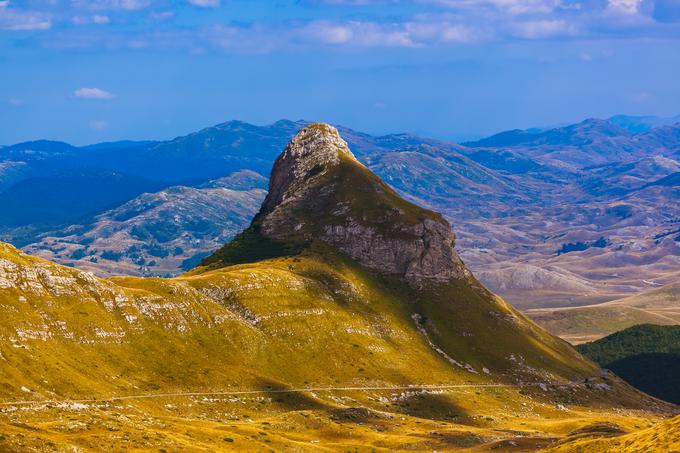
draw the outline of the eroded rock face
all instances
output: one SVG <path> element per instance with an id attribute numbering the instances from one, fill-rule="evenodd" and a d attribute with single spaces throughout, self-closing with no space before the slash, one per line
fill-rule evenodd
<path id="1" fill-rule="evenodd" d="M 323 124 L 315 124 L 302 129 L 293 139 L 275 163 L 271 177 L 269 194 L 263 205 L 257 223 L 260 233 L 272 239 L 282 241 L 304 241 L 321 240 L 337 248 L 367 268 L 383 274 L 402 277 L 416 287 L 429 282 L 442 283 L 471 275 L 454 250 L 455 236 L 447 221 L 437 214 L 407 203 L 357 161 L 334 127 Z"/>
<path id="2" fill-rule="evenodd" d="M 455 236 L 447 223 L 437 222 L 426 218 L 422 223 L 404 228 L 404 233 L 411 235 L 412 239 L 405 239 L 383 236 L 373 229 L 351 221 L 346 225 L 327 226 L 322 237 L 325 242 L 332 244 L 366 267 L 384 274 L 403 276 L 410 282 L 418 286 L 427 281 L 442 282 L 466 276 L 469 272 L 454 251 Z"/>

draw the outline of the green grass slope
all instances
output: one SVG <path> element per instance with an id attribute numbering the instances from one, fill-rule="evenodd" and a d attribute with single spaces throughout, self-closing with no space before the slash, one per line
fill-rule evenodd
<path id="1" fill-rule="evenodd" d="M 0 323 L 2 361 L 0 395 L 5 398 L 43 398 L 130 393 L 138 391 L 248 387 L 262 379 L 277 380 L 294 386 L 361 383 L 514 382 L 518 379 L 544 379 L 559 382 L 597 374 L 596 367 L 562 341 L 548 335 L 490 293 L 459 284 L 419 294 L 399 281 L 379 278 L 329 249 L 311 250 L 297 256 L 238 265 L 173 279 L 116 278 L 105 280 L 20 253 L 7 244 L 2 246 L 1 301 L 4 315 Z M 442 349 L 439 354 L 430 343 Z"/>

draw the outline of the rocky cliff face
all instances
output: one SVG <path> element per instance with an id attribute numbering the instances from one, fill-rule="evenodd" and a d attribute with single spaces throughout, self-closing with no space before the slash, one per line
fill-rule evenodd
<path id="1" fill-rule="evenodd" d="M 447 221 L 440 215 L 407 202 L 356 159 L 336 129 L 326 124 L 314 124 L 302 129 L 293 139 L 276 161 L 272 173 L 268 195 L 253 225 L 260 233 L 273 240 L 288 242 L 309 242 L 320 240 L 337 248 L 367 268 L 382 274 L 402 277 L 415 287 L 434 282 L 439 283 L 468 276 L 469 272 L 454 251 L 455 237 Z"/>

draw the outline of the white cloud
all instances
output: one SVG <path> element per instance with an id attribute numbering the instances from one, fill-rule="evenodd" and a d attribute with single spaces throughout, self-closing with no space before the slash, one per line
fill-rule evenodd
<path id="1" fill-rule="evenodd" d="M 629 15 L 633 15 L 638 13 L 642 4 L 643 0 L 608 0 L 608 9 L 617 13 Z"/>
<path id="2" fill-rule="evenodd" d="M 149 14 L 149 18 L 153 20 L 160 21 L 166 20 L 171 18 L 175 16 L 175 13 L 172 11 L 162 11 L 160 12 L 153 12 Z"/>
<path id="3" fill-rule="evenodd" d="M 90 16 L 75 16 L 72 18 L 72 22 L 77 25 L 96 24 L 100 25 L 104 24 L 108 24 L 110 21 L 110 17 L 103 15 L 94 15 Z"/>
<path id="4" fill-rule="evenodd" d="M 78 98 L 86 99 L 90 99 L 109 100 L 114 98 L 113 94 L 107 91 L 97 88 L 84 88 L 79 89 L 74 92 L 74 96 Z"/>
<path id="5" fill-rule="evenodd" d="M 46 30 L 51 28 L 52 23 L 49 15 L 42 13 L 17 9 L 12 7 L 9 0 L 0 1 L 0 29 L 17 31 L 36 30 Z"/>
<path id="6" fill-rule="evenodd" d="M 39 41 L 46 47 L 77 48 L 181 49 L 197 53 L 215 51 L 242 53 L 266 53 L 286 49 L 306 50 L 317 48 L 367 48 L 449 46 L 480 42 L 509 42 L 520 39 L 545 40 L 560 38 L 578 38 L 601 39 L 610 36 L 670 36 L 675 39 L 680 38 L 680 29 L 667 27 L 662 30 L 650 15 L 651 2 L 680 0 L 295 0 L 307 8 L 327 8 L 318 16 L 329 16 L 326 12 L 332 4 L 335 19 L 307 20 L 300 18 L 284 18 L 243 23 L 216 20 L 209 14 L 202 16 L 202 21 L 188 26 L 182 19 L 161 25 L 156 22 L 188 13 L 187 8 L 171 8 L 180 4 L 206 8 L 220 6 L 220 0 L 59 0 L 83 9 L 73 11 L 71 21 L 76 24 L 104 24 L 112 19 L 117 22 L 138 25 L 143 22 L 144 27 L 91 27 L 60 29 Z M 373 6 L 357 15 L 357 5 L 383 5 L 385 13 L 375 14 Z M 410 4 L 404 11 L 413 11 L 397 15 L 389 11 L 389 4 Z M 0 0 L 0 19 L 4 11 L 13 10 L 14 1 Z M 141 14 L 121 14 L 119 10 L 135 10 L 153 6 Z M 68 20 L 69 16 L 54 15 L 55 20 Z M 0 28 L 7 28 L 6 23 L 0 20 Z M 348 6 L 348 11 L 342 11 L 342 5 Z M 580 56 L 586 62 L 589 56 Z"/>
<path id="7" fill-rule="evenodd" d="M 71 0 L 71 6 L 77 9 L 96 10 L 111 10 L 134 11 L 146 8 L 151 4 L 151 0 Z"/>
<path id="8" fill-rule="evenodd" d="M 350 41 L 353 36 L 353 32 L 349 26 L 340 24 L 336 24 L 329 22 L 316 22 L 307 26 L 303 31 L 303 33 L 315 38 L 324 43 L 329 44 L 344 44 Z"/>
<path id="9" fill-rule="evenodd" d="M 537 20 L 533 21 L 519 22 L 513 27 L 514 35 L 526 39 L 535 39 L 561 37 L 573 35 L 577 33 L 577 29 L 574 25 L 570 24 L 563 20 Z"/>
<path id="10" fill-rule="evenodd" d="M 332 44 L 344 44 L 360 46 L 389 47 L 419 47 L 434 43 L 460 43 L 469 42 L 479 39 L 483 33 L 477 29 L 444 19 L 439 19 L 435 16 L 423 16 L 407 22 L 385 24 L 373 22 L 350 22 L 341 24 L 323 23 L 316 23 L 314 30 L 325 38 L 324 42 Z"/>
<path id="11" fill-rule="evenodd" d="M 404 24 L 383 24 L 372 22 L 365 22 L 355 21 L 347 22 L 315 21 L 292 31 L 294 40 L 309 43 L 318 43 L 332 45 L 343 45 L 359 47 L 412 47 L 417 46 Z"/>
<path id="12" fill-rule="evenodd" d="M 480 29 L 476 29 L 466 25 L 462 25 L 445 18 L 439 20 L 434 16 L 423 16 L 418 20 L 406 23 L 405 27 L 413 41 L 423 44 L 432 42 L 451 43 L 461 43 L 470 42 L 481 39 L 484 34 Z"/>
<path id="13" fill-rule="evenodd" d="M 220 5 L 220 0 L 188 0 L 188 3 L 194 6 L 200 7 L 203 8 L 211 8 L 216 7 Z"/>
<path id="14" fill-rule="evenodd" d="M 513 15 L 524 14 L 549 13 L 562 6 L 562 0 L 428 0 L 429 3 L 433 3 L 453 9 L 462 10 L 470 10 L 491 9 L 503 11 Z"/>

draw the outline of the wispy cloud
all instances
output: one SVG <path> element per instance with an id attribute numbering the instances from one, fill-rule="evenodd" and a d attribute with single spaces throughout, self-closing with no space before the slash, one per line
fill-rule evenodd
<path id="1" fill-rule="evenodd" d="M 93 15 L 91 16 L 75 16 L 72 18 L 72 22 L 77 25 L 81 25 L 94 24 L 101 25 L 110 23 L 110 17 L 103 15 Z"/>
<path id="2" fill-rule="evenodd" d="M 174 11 L 166 10 L 167 11 L 153 12 L 149 14 L 149 18 L 156 21 L 163 21 L 171 18 L 175 16 L 175 12 Z"/>
<path id="3" fill-rule="evenodd" d="M 200 7 L 203 8 L 212 8 L 220 6 L 220 0 L 188 0 L 188 3 L 194 6 Z"/>
<path id="4" fill-rule="evenodd" d="M 632 15 L 638 13 L 643 2 L 643 0 L 608 0 L 608 8 L 613 11 L 624 14 Z"/>
<path id="5" fill-rule="evenodd" d="M 114 98 L 115 96 L 111 93 L 105 90 L 98 88 L 84 88 L 77 89 L 74 93 L 75 97 L 84 99 L 88 99 L 109 100 Z"/>
<path id="6" fill-rule="evenodd" d="M 145 9 L 151 5 L 151 0 L 71 0 L 71 7 L 78 9 L 99 10 L 122 11 L 135 11 Z"/>
<path id="7" fill-rule="evenodd" d="M 9 0 L 0 1 L 0 29 L 17 31 L 36 30 L 46 30 L 51 28 L 52 24 L 51 18 L 48 14 L 40 12 L 23 10 L 14 8 Z"/>
<path id="8" fill-rule="evenodd" d="M 332 45 L 348 45 L 364 47 L 412 47 L 418 45 L 413 40 L 405 24 L 383 24 L 372 22 L 351 21 L 347 22 L 315 21 L 293 30 L 291 38 L 309 42 L 317 42 Z"/>
<path id="9" fill-rule="evenodd" d="M 189 14 L 184 4 L 202 8 L 220 7 L 220 0 L 68 0 L 66 11 L 58 15 L 54 12 L 65 8 L 55 6 L 42 12 L 31 12 L 17 8 L 7 0 L 0 0 L 0 29 L 47 29 L 56 21 L 62 26 L 36 40 L 48 47 L 70 48 L 183 49 L 196 53 L 215 51 L 235 53 L 263 53 L 281 50 L 336 49 L 407 48 L 416 49 L 437 46 L 454 46 L 483 42 L 507 42 L 527 40 L 648 38 L 680 39 L 680 28 L 674 22 L 680 19 L 680 0 L 299 0 L 283 4 L 286 9 L 285 19 L 248 20 L 238 21 L 222 13 L 225 8 L 184 21 L 182 15 Z M 310 19 L 309 8 L 327 9 L 330 14 L 318 14 L 325 19 Z M 113 24 L 100 31 L 93 27 L 74 27 L 80 25 Z M 296 7 L 303 18 L 295 18 Z M 164 21 L 172 16 L 177 20 Z M 399 5 L 392 10 L 389 5 Z"/>
<path id="10" fill-rule="evenodd" d="M 576 35 L 578 31 L 574 25 L 562 20 L 538 20 L 534 21 L 517 22 L 514 27 L 514 32 L 516 36 L 528 39 L 535 39 L 561 37 Z"/>
<path id="11" fill-rule="evenodd" d="M 437 5 L 454 10 L 473 12 L 490 11 L 496 11 L 512 15 L 535 14 L 549 14 L 557 10 L 564 9 L 579 9 L 580 3 L 571 2 L 568 4 L 560 0 L 421 0 L 424 2 Z"/>

